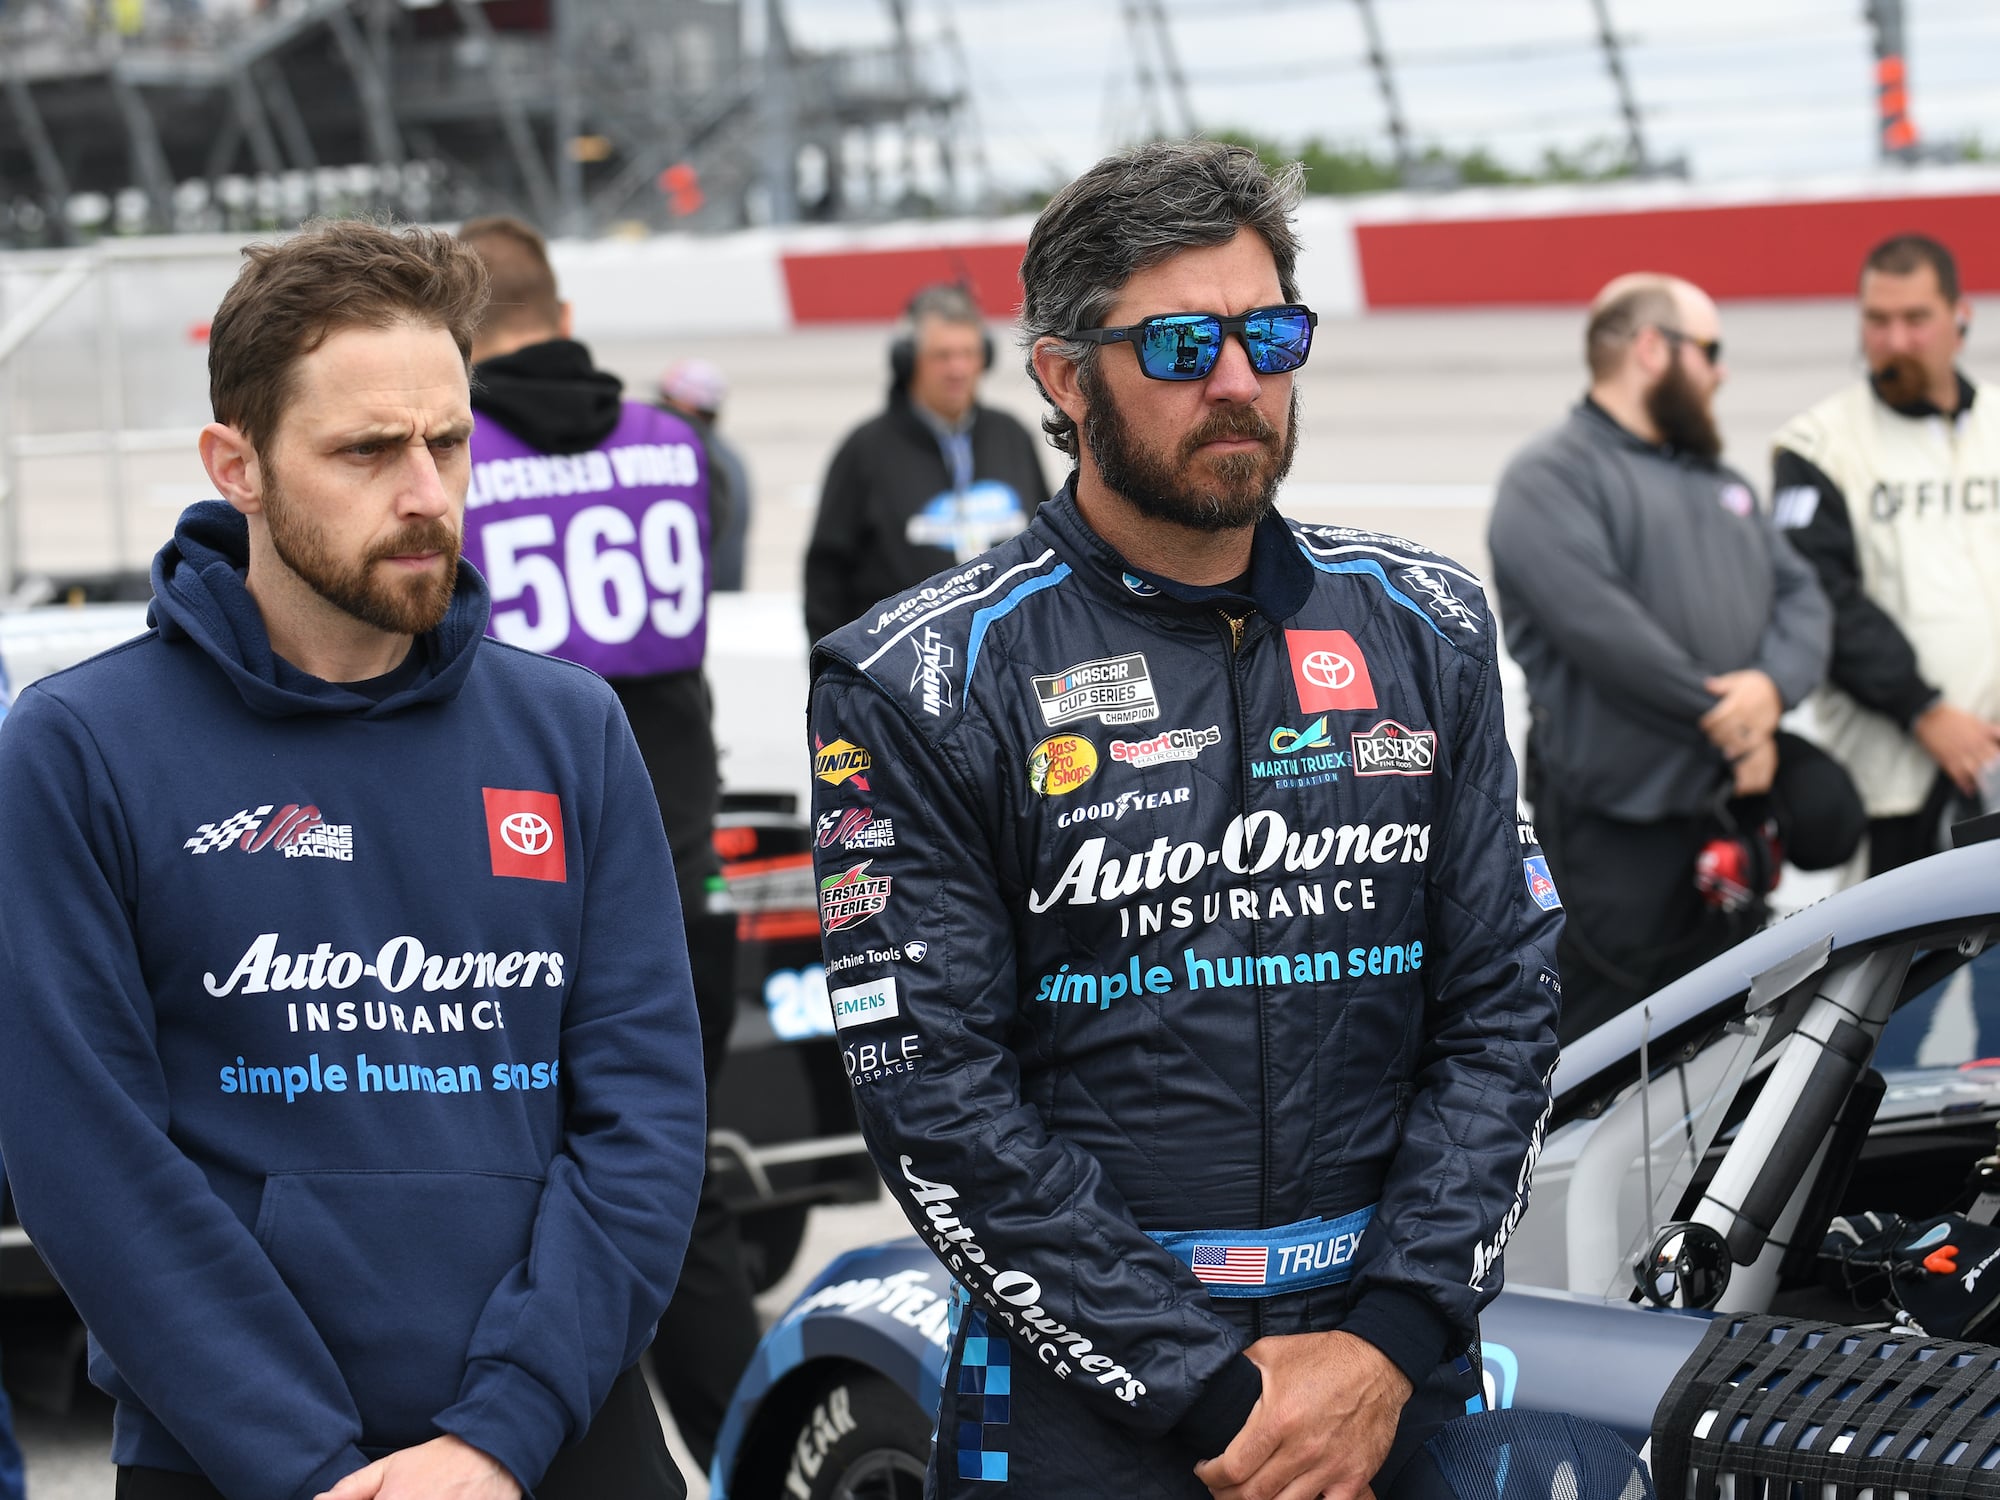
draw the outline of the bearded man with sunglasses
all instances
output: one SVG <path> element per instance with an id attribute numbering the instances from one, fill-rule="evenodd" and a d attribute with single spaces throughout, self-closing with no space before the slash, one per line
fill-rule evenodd
<path id="1" fill-rule="evenodd" d="M 1784 854 L 1802 868 L 1827 868 L 1849 857 L 1863 829 L 1859 801 L 1840 766 L 1801 738 L 1778 731 L 1781 714 L 1815 689 L 1827 665 L 1831 614 L 1810 569 L 1777 533 L 1744 478 L 1722 465 L 1712 402 L 1724 379 L 1717 307 L 1698 287 L 1667 276 L 1636 274 L 1613 280 L 1593 303 L 1585 339 L 1591 389 L 1562 425 L 1532 442 L 1503 473 L 1489 525 L 1495 585 L 1510 650 L 1527 676 L 1532 706 L 1527 789 L 1554 878 L 1569 899 L 1562 951 L 1564 1041 L 1583 1034 L 1748 935 Z"/>
<path id="2" fill-rule="evenodd" d="M 1247 149 L 1193 141 L 1151 144 L 1101 162 L 1058 195 L 1035 226 L 1022 267 L 1030 367 L 1051 408 L 1043 427 L 1076 468 L 1020 537 L 898 599 L 818 644 L 811 707 L 822 924 L 831 997 L 864 1134 L 894 1196 L 960 1284 L 932 1464 L 933 1494 L 1160 1497 L 1407 1494 L 1436 1471 L 1409 1458 L 1480 1390 L 1474 1324 L 1525 1198 L 1554 1060 L 1556 914 L 1517 824 L 1489 619 L 1478 585 L 1449 561 L 1394 537 L 1286 522 L 1272 506 L 1298 437 L 1294 383 L 1316 326 L 1295 285 L 1297 169 L 1274 180 Z"/>

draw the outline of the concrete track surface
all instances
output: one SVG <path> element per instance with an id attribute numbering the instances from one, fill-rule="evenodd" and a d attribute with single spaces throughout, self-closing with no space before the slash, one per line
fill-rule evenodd
<path id="1" fill-rule="evenodd" d="M 1583 390 L 1580 310 L 1402 313 L 1323 323 L 1300 387 L 1302 438 L 1284 505 L 1291 514 L 1404 534 L 1485 570 L 1484 526 L 1490 488 L 1511 453 L 1532 433 L 1554 422 Z M 879 408 L 887 376 L 882 330 L 843 328 L 674 343 L 620 341 L 614 328 L 579 328 L 600 359 L 639 393 L 674 357 L 701 356 L 722 367 L 733 387 L 722 425 L 751 466 L 757 505 L 747 582 L 754 591 L 794 592 L 823 467 L 843 433 Z M 207 411 L 202 350 L 165 343 L 127 365 L 147 372 L 145 427 L 184 427 L 189 440 L 179 453 L 126 454 L 120 497 L 127 540 L 124 557 L 113 557 L 107 464 L 100 458 L 36 459 L 23 464 L 25 558 L 30 565 L 66 572 L 144 565 L 185 503 L 208 494 L 192 440 Z M 1720 402 L 1729 458 L 1762 490 L 1768 485 L 1768 437 L 1783 420 L 1856 374 L 1856 319 L 1847 302 L 1740 303 L 1723 309 L 1729 379 Z M 108 1408 L 87 1401 L 65 1418 L 30 1410 L 20 1414 L 33 1500 L 109 1500 Z M 769 1317 L 835 1252 L 903 1231 L 901 1217 L 887 1203 L 818 1213 L 793 1277 L 762 1301 Z M 52 359 L 47 382 L 38 382 L 29 432 L 93 427 L 97 409 L 82 367 Z M 998 330 L 1001 357 L 985 388 L 986 399 L 1034 423 L 1041 409 L 1006 330 Z M 1062 474 L 1052 450 L 1045 466 L 1053 482 Z M 704 1496 L 705 1485 L 691 1473 L 691 1495 Z M 2000 322 L 2000 300 L 1981 308 Z"/>

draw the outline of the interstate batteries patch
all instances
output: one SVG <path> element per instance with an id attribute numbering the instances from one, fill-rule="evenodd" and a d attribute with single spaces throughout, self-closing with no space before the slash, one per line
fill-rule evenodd
<path id="1" fill-rule="evenodd" d="M 1141 652 L 1077 664 L 1059 673 L 1032 679 L 1044 719 L 1050 728 L 1093 717 L 1110 726 L 1157 719 L 1159 711 L 1145 656 Z"/>

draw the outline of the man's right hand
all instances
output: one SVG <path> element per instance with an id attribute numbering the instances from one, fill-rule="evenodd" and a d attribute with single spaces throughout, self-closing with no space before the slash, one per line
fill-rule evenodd
<path id="1" fill-rule="evenodd" d="M 522 1491 L 505 1468 L 486 1453 L 449 1434 L 391 1454 L 347 1476 L 315 1500 L 521 1500 Z"/>
<path id="2" fill-rule="evenodd" d="M 1917 717 L 1912 726 L 1914 736 L 1961 792 L 1969 796 L 1977 795 L 1979 775 L 1986 765 L 2000 755 L 2000 727 L 1942 700 Z"/>

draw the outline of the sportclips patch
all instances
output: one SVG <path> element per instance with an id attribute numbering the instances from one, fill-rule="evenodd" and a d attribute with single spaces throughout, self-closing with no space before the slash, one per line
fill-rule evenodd
<path id="1" fill-rule="evenodd" d="M 1141 652 L 1077 664 L 1059 673 L 1032 679 L 1046 724 L 1052 727 L 1094 717 L 1109 726 L 1157 719 L 1159 711 L 1145 656 Z"/>

